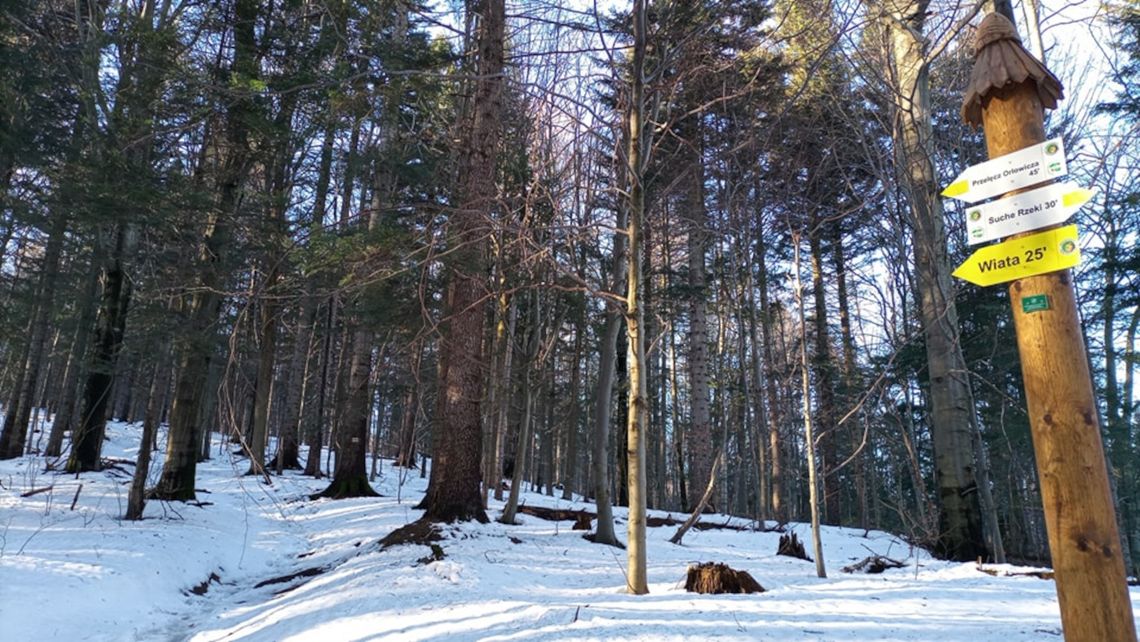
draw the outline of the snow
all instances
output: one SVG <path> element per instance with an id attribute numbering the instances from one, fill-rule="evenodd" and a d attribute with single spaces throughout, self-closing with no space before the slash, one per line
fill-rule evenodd
<path id="1" fill-rule="evenodd" d="M 995 577 L 978 571 L 976 565 L 939 562 L 888 533 L 824 527 L 823 542 L 829 578 L 816 579 L 813 563 L 775 555 L 779 533 L 692 530 L 681 547 L 668 543 L 677 526 L 648 529 L 649 596 L 624 594 L 625 551 L 586 542 L 569 522 L 551 522 L 520 513 L 518 525 L 472 524 L 445 527 L 442 561 L 424 562 L 429 547 L 414 544 L 380 550 L 379 538 L 420 516 L 415 508 L 427 481 L 386 461 L 374 486 L 384 497 L 336 501 L 307 499 L 328 483 L 289 473 L 268 486 L 256 478 L 239 476 L 249 464 L 215 446 L 215 458 L 198 466 L 201 505 L 149 502 L 143 522 L 122 521 L 132 465 L 78 476 L 46 472 L 43 458 L 28 457 L 0 463 L 0 640 L 362 641 L 367 640 L 954 640 L 1011 642 L 1062 638 L 1053 582 L 1018 576 Z M 682 589 L 687 566 L 701 561 L 717 561 L 752 574 L 769 592 L 757 595 L 696 595 Z M 141 430 L 137 426 L 111 423 L 103 455 L 134 461 Z M 907 562 L 907 566 L 878 575 L 844 574 L 839 569 L 874 552 Z M 553 508 L 594 510 L 591 504 L 523 492 L 523 503 Z M 624 539 L 624 510 L 615 507 L 618 535 Z M 309 574 L 257 587 L 259 583 L 308 570 Z M 1135 611 L 1140 612 L 1140 589 L 1131 591 Z M 50 486 L 53 490 L 22 498 L 21 493 Z M 806 525 L 792 524 L 803 540 L 809 538 Z M 73 511 L 70 504 L 80 483 L 82 488 Z M 724 523 L 730 518 L 712 515 L 705 520 Z M 207 581 L 205 595 L 190 591 Z M 161 461 L 150 472 L 157 479 Z"/>

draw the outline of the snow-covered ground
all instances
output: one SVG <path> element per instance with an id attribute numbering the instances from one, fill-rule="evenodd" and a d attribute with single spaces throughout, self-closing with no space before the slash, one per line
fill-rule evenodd
<path id="1" fill-rule="evenodd" d="M 53 640 L 303 640 L 326 641 L 393 640 L 902 640 L 1029 641 L 1062 639 L 1053 582 L 1026 577 L 995 577 L 979 572 L 974 565 L 939 562 L 885 533 L 825 527 L 823 541 L 829 579 L 816 579 L 813 563 L 775 555 L 778 533 L 692 530 L 679 547 L 667 541 L 677 527 L 649 528 L 649 596 L 631 596 L 624 593 L 624 551 L 589 543 L 567 522 L 547 521 L 523 514 L 517 526 L 468 524 L 446 528 L 442 561 L 426 561 L 430 548 L 414 544 L 381 550 L 377 540 L 421 514 L 415 508 L 427 482 L 386 462 L 374 487 L 385 496 L 375 499 L 310 501 L 307 497 L 328 483 L 289 473 L 269 486 L 240 475 L 249 464 L 224 452 L 199 467 L 199 506 L 150 502 L 143 522 L 122 522 L 132 465 L 123 463 L 100 473 L 75 476 L 45 472 L 42 458 L 25 458 L 0 463 L 0 640 Z M 688 564 L 713 560 L 750 573 L 769 591 L 751 595 L 696 595 L 682 588 Z M 112 423 L 104 456 L 134 461 L 139 427 Z M 873 552 L 908 562 L 907 567 L 875 575 L 845 574 L 839 569 Z M 594 506 L 524 492 L 525 505 L 592 510 Z M 617 530 L 624 539 L 624 514 L 619 507 Z M 1132 589 L 1134 608 L 1140 613 L 1140 590 Z M 296 574 L 297 578 L 257 586 L 264 581 Z M 20 494 L 50 486 L 51 490 L 25 497 Z M 807 540 L 807 526 L 792 525 Z"/>

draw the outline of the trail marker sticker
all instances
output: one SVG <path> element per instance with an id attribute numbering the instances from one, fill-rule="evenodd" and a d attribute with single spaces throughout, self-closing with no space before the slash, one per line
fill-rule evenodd
<path id="1" fill-rule="evenodd" d="M 972 245 L 1065 222 L 1085 203 L 1091 198 L 1094 192 L 1069 182 L 1050 185 L 983 204 L 969 206 L 966 210 L 968 243 Z"/>
<path id="2" fill-rule="evenodd" d="M 954 276 L 980 286 L 987 286 L 1073 267 L 1080 263 L 1080 252 L 1076 225 L 1068 225 L 978 249 L 961 265 L 953 272 Z"/>
<path id="3" fill-rule="evenodd" d="M 1049 300 L 1047 294 L 1038 294 L 1022 298 L 1021 305 L 1023 313 L 1031 313 L 1050 309 Z"/>
<path id="4" fill-rule="evenodd" d="M 1067 175 L 1067 169 L 1063 140 L 1058 137 L 967 168 L 943 190 L 942 196 L 973 203 L 1017 189 L 1030 186 Z"/>

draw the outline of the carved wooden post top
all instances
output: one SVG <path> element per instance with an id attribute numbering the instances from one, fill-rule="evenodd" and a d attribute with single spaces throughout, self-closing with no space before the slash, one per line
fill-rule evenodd
<path id="1" fill-rule="evenodd" d="M 1007 86 L 1030 82 L 1035 84 L 1042 106 L 1047 109 L 1055 109 L 1063 94 L 1062 83 L 1046 67 L 1024 48 L 1013 24 L 1001 14 L 991 12 L 979 25 L 975 40 L 975 62 L 971 74 L 970 82 L 965 92 L 961 113 L 963 121 L 976 128 L 982 124 L 982 112 L 983 104 L 992 92 Z"/>

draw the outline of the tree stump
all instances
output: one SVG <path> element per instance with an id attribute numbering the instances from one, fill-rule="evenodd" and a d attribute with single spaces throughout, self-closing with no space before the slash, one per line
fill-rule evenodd
<path id="1" fill-rule="evenodd" d="M 813 561 L 806 553 L 804 546 L 795 533 L 791 533 L 779 536 L 777 555 L 787 556 L 809 561 Z"/>
<path id="2" fill-rule="evenodd" d="M 691 565 L 688 569 L 685 587 L 686 591 L 704 594 L 724 594 L 761 593 L 766 591 L 748 572 L 735 570 L 722 563 L 707 562 L 695 565 Z"/>

